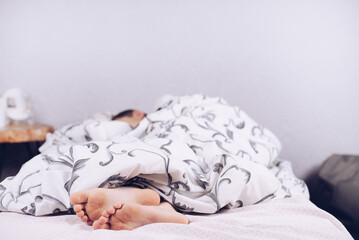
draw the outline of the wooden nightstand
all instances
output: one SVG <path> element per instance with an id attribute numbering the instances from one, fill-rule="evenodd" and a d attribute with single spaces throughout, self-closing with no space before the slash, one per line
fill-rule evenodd
<path id="1" fill-rule="evenodd" d="M 32 124 L 18 123 L 20 124 L 11 124 L 7 126 L 0 129 L 0 179 L 1 177 L 1 173 L 3 165 L 6 155 L 6 145 L 14 143 L 26 143 L 27 149 L 29 156 L 29 160 L 34 154 L 31 149 L 31 144 L 34 143 L 36 144 L 36 147 L 40 147 L 35 143 L 43 142 L 46 138 L 46 134 L 50 132 L 54 132 L 54 128 L 52 126 L 38 123 Z"/>

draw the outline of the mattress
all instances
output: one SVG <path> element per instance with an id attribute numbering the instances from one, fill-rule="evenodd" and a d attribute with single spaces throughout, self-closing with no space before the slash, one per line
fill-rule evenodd
<path id="1" fill-rule="evenodd" d="M 0 212 L 0 238 L 8 240 L 14 239 L 33 240 L 50 239 L 54 240 L 81 239 L 99 239 L 103 240 L 110 239 L 132 240 L 141 239 L 145 240 L 156 239 L 179 239 L 183 240 L 190 239 L 204 239 L 208 240 L 220 239 L 224 240 L 237 239 L 321 239 L 325 240 L 332 239 L 353 239 L 343 225 L 333 216 L 317 207 L 308 200 L 303 198 L 286 198 L 284 199 L 277 199 L 255 205 L 234 209 L 223 210 L 216 214 L 209 215 L 197 214 L 187 215 L 190 221 L 189 225 L 168 223 L 158 223 L 146 225 L 130 231 L 95 230 L 83 223 L 74 215 L 47 216 L 37 217 L 16 213 Z"/>

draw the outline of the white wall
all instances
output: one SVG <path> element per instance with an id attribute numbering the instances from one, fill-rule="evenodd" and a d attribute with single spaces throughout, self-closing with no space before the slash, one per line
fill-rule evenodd
<path id="1" fill-rule="evenodd" d="M 240 106 L 252 117 L 277 134 L 283 144 L 282 158 L 292 160 L 297 176 L 304 177 L 332 153 L 346 153 L 359 154 L 359 0 L 279 0 L 235 1 L 191 0 L 62 0 L 0 0 L 0 95 L 9 87 L 19 86 L 31 94 L 37 121 L 52 124 L 56 127 L 85 118 L 93 113 L 107 110 L 115 112 L 130 107 L 151 111 L 153 103 L 158 96 L 167 93 L 177 94 L 204 93 L 213 96 L 221 96 L 231 103 Z"/>

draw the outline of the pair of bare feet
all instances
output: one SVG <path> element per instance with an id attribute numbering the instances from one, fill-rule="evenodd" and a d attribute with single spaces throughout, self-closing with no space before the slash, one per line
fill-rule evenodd
<path id="1" fill-rule="evenodd" d="M 130 187 L 120 187 L 122 188 L 110 189 L 101 189 L 99 188 L 86 191 L 82 191 L 71 194 L 70 199 L 77 216 L 84 222 L 96 229 L 129 230 L 148 224 L 165 222 L 170 223 L 178 223 L 187 224 L 188 222 L 187 218 L 183 215 L 179 213 L 167 202 L 160 202 L 160 197 L 155 191 L 148 189 L 141 189 Z"/>

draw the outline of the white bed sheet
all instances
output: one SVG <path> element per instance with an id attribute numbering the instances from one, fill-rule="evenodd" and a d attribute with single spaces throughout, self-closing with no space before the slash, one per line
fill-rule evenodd
<path id="1" fill-rule="evenodd" d="M 217 240 L 246 239 L 292 239 L 336 239 L 353 239 L 346 229 L 338 220 L 328 213 L 318 208 L 306 199 L 298 198 L 288 198 L 273 200 L 268 202 L 236 209 L 229 210 L 225 210 L 220 213 L 212 215 L 188 215 L 191 224 L 186 225 L 166 223 L 151 224 L 129 231 L 94 230 L 80 221 L 75 215 L 70 215 L 35 217 L 16 213 L 0 212 L 0 239 L 6 240 L 19 239 L 53 240 L 82 239 L 90 240 L 95 239 L 107 240 L 108 239 L 134 240 L 139 239 L 147 240 L 154 239 L 167 239 L 165 240 L 178 239 L 184 240 L 189 239 Z"/>

